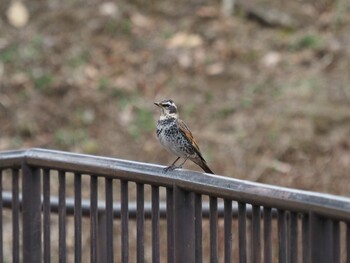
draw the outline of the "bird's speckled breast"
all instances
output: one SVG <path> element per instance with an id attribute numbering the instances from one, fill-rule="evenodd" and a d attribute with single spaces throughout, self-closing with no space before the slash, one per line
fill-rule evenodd
<path id="1" fill-rule="evenodd" d="M 186 139 L 177 126 L 176 119 L 170 118 L 169 119 L 159 120 L 157 124 L 157 136 L 161 144 L 170 152 L 177 156 L 185 158 L 195 155 L 193 148 L 189 141 Z"/>

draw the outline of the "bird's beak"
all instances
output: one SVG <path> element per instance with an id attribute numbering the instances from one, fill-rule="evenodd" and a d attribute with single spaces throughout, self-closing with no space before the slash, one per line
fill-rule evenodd
<path id="1" fill-rule="evenodd" d="M 156 102 L 154 102 L 155 105 L 159 107 L 161 107 L 160 103 Z"/>

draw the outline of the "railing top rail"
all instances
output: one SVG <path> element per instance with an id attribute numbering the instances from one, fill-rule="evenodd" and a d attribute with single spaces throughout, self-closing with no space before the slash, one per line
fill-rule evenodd
<path id="1" fill-rule="evenodd" d="M 350 198 L 293 189 L 251 182 L 220 176 L 185 170 L 176 170 L 163 173 L 163 166 L 157 165 L 111 158 L 102 157 L 58 151 L 34 148 L 20 151 L 10 151 L 0 152 L 0 168 L 11 168 L 20 167 L 23 161 L 30 166 L 54 169 L 85 174 L 92 174 L 138 182 L 148 184 L 170 187 L 176 186 L 193 192 L 231 199 L 241 202 L 286 210 L 296 211 L 305 213 L 312 212 L 329 217 L 342 220 L 350 221 Z"/>

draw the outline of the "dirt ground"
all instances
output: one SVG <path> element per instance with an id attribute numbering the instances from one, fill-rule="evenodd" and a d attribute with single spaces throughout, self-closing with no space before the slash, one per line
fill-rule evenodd
<path id="1" fill-rule="evenodd" d="M 221 15 L 220 1 L 121 1 L 115 2 L 91 1 L 24 1 L 30 18 L 22 28 L 15 28 L 6 17 L 7 1 L 1 3 L 0 39 L 0 150 L 40 147 L 106 156 L 167 165 L 175 158 L 162 149 L 155 136 L 155 122 L 160 114 L 152 102 L 165 98 L 172 98 L 178 105 L 181 117 L 190 127 L 209 165 L 217 174 L 277 185 L 349 196 L 350 142 L 350 9 L 348 1 L 306 1 L 287 4 L 283 1 L 237 2 L 233 15 L 229 17 Z M 193 164 L 187 164 L 186 169 L 201 170 Z"/>

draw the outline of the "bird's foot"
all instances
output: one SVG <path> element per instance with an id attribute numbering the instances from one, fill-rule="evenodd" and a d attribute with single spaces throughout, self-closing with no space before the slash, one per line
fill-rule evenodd
<path id="1" fill-rule="evenodd" d="M 163 172 L 166 173 L 169 171 L 173 171 L 173 170 L 182 168 L 182 166 L 178 166 L 172 165 L 170 166 L 169 166 L 163 169 Z"/>

